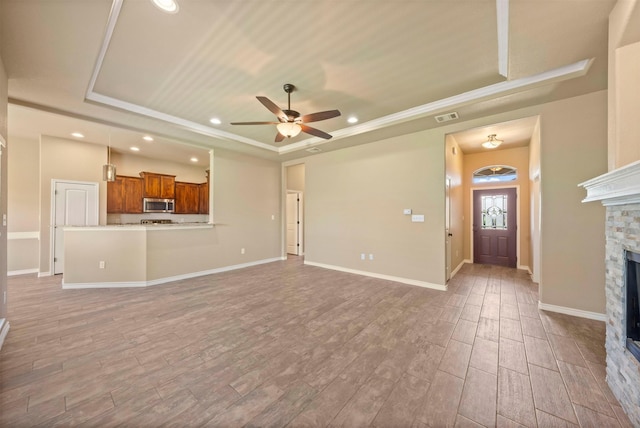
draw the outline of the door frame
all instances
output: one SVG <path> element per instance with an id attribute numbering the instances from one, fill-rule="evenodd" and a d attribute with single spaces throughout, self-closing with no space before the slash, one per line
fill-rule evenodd
<path id="1" fill-rule="evenodd" d="M 99 182 L 92 182 L 72 180 L 56 179 L 51 179 L 50 200 L 50 212 L 49 233 L 50 237 L 49 242 L 49 273 L 53 276 L 55 271 L 54 267 L 55 249 L 55 231 L 56 199 L 55 195 L 56 187 L 59 183 L 65 183 L 85 185 L 90 185 L 94 187 L 96 192 L 96 202 L 95 207 L 98 218 L 98 222 L 99 224 L 100 214 L 99 207 L 100 201 Z"/>
<path id="2" fill-rule="evenodd" d="M 445 281 L 447 282 L 451 279 L 452 263 L 452 255 L 451 212 L 451 188 L 452 178 L 448 174 L 445 178 Z"/>
<path id="3" fill-rule="evenodd" d="M 470 263 L 473 263 L 474 257 L 474 240 L 473 225 L 474 205 L 474 201 L 473 199 L 475 190 L 491 190 L 516 188 L 516 227 L 517 225 L 516 234 L 516 269 L 522 269 L 520 253 L 521 231 L 521 221 L 520 214 L 521 210 L 520 205 L 521 198 L 520 191 L 520 185 L 515 185 L 480 186 L 474 186 L 470 187 L 470 207 L 468 215 L 469 217 L 469 232 L 470 240 L 469 238 L 470 252 Z"/>

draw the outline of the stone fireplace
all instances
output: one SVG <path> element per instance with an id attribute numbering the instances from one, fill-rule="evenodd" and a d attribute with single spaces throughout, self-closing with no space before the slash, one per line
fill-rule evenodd
<path id="1" fill-rule="evenodd" d="M 636 162 L 598 177 L 581 184 L 587 191 L 587 196 L 583 202 L 600 201 L 606 208 L 606 223 L 605 227 L 606 239 L 606 282 L 605 286 L 606 300 L 606 326 L 607 380 L 610 388 L 621 404 L 634 426 L 640 426 L 640 361 L 627 346 L 627 286 L 637 287 L 637 284 L 626 284 L 627 268 L 629 255 L 640 253 L 640 162 Z"/>

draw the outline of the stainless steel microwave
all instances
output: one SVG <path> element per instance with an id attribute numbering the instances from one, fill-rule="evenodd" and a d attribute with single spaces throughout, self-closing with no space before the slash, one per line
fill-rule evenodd
<path id="1" fill-rule="evenodd" d="M 165 199 L 147 198 L 143 198 L 143 211 L 147 213 L 171 213 L 175 212 L 175 199 Z"/>

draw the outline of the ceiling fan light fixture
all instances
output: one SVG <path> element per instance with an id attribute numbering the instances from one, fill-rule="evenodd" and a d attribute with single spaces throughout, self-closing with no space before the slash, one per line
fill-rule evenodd
<path id="1" fill-rule="evenodd" d="M 289 138 L 297 136 L 301 131 L 301 127 L 299 124 L 291 122 L 278 123 L 277 128 L 278 132 L 285 137 Z"/>
<path id="2" fill-rule="evenodd" d="M 493 149 L 496 148 L 502 144 L 503 142 L 502 140 L 496 139 L 496 134 L 491 134 L 490 136 L 489 134 L 487 141 L 486 141 L 482 143 L 482 147 L 489 149 Z"/>
<path id="3" fill-rule="evenodd" d="M 179 8 L 177 2 L 174 0 L 152 0 L 152 3 L 157 7 L 163 11 L 169 13 L 173 13 L 171 14 L 177 13 Z"/>

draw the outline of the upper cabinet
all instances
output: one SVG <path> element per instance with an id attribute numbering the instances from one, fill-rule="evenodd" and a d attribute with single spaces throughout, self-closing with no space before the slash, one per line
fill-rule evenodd
<path id="1" fill-rule="evenodd" d="M 180 182 L 176 182 L 175 185 L 176 190 L 175 211 L 176 214 L 199 214 L 199 184 Z"/>
<path id="2" fill-rule="evenodd" d="M 116 176 L 116 181 L 107 183 L 107 213 L 143 213 L 143 179 L 136 177 L 120 176 Z"/>
<path id="3" fill-rule="evenodd" d="M 144 181 L 144 197 L 147 198 L 175 199 L 176 195 L 175 188 L 175 176 L 148 172 L 141 172 L 140 175 Z"/>

